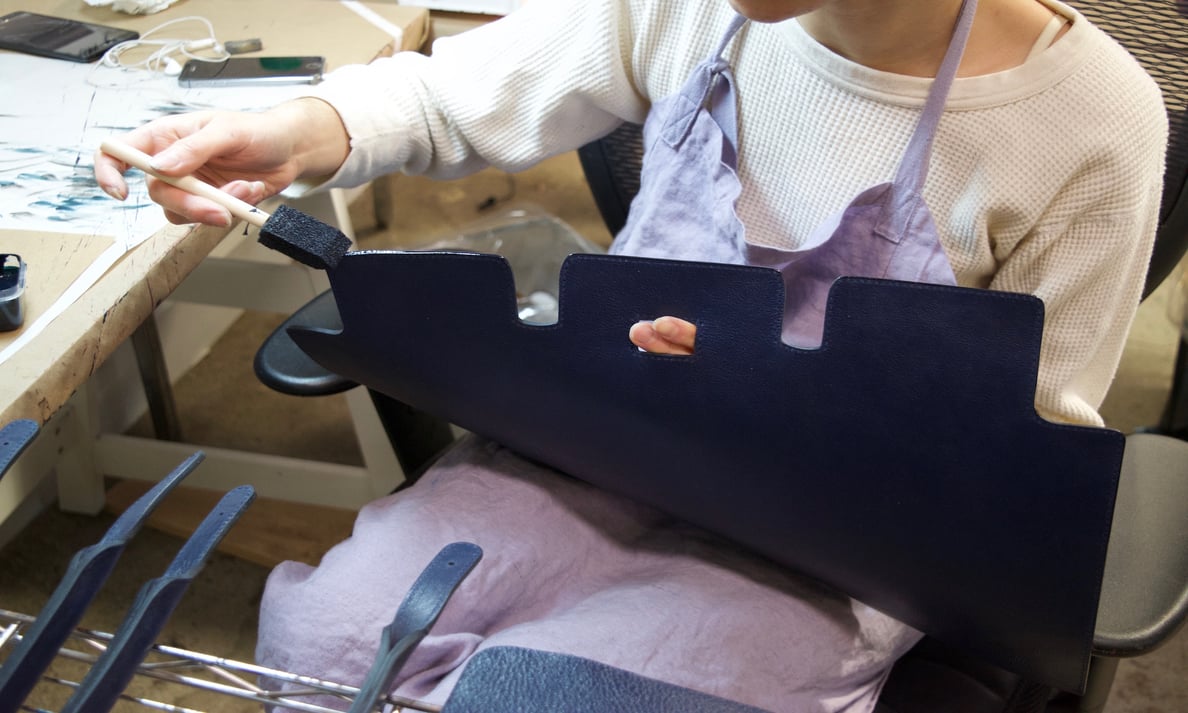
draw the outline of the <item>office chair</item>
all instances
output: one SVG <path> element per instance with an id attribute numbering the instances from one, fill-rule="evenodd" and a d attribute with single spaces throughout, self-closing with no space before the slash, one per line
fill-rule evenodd
<path id="1" fill-rule="evenodd" d="M 1139 655 L 1159 645 L 1177 629 L 1188 611 L 1188 553 L 1181 547 L 1188 535 L 1188 448 L 1176 440 L 1153 434 L 1136 434 L 1128 437 L 1100 606 L 1088 687 L 1082 696 L 1060 693 L 1044 682 L 1030 680 L 985 661 L 967 651 L 928 637 L 896 665 L 880 699 L 879 713 L 933 713 L 956 711 L 975 713 L 1053 713 L 1102 711 L 1119 657 Z M 1161 85 L 1167 101 L 1172 129 L 1160 227 L 1143 296 L 1150 294 L 1170 273 L 1188 247 L 1188 139 L 1184 111 L 1188 80 L 1184 37 L 1188 37 L 1188 19 L 1175 0 L 1151 0 L 1139 3 L 1099 0 L 1072 3 L 1092 20 L 1124 42 Z M 283 392 L 302 395 L 339 392 L 356 384 L 327 371 L 305 356 L 288 335 L 289 326 L 310 326 L 333 330 L 342 326 L 332 295 L 326 292 L 303 308 L 265 342 L 256 360 L 257 373 L 266 384 Z M 579 150 L 579 157 L 600 211 L 613 234 L 623 225 L 631 198 L 637 190 L 641 150 L 638 127 L 628 125 Z M 434 423 L 436 419 L 381 395 L 398 411 Z M 1184 349 L 1180 350 L 1177 385 L 1184 374 Z M 430 460 L 430 456 L 411 465 L 414 470 Z M 1175 403 L 1169 405 L 1169 419 L 1175 418 Z M 290 373 L 279 367 L 284 364 L 296 365 Z M 445 443 L 444 437 L 427 451 Z"/>

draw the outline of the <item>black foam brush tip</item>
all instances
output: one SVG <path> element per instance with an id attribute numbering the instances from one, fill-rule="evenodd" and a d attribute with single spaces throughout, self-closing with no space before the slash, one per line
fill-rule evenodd
<path id="1" fill-rule="evenodd" d="M 308 266 L 324 270 L 336 267 L 344 254 L 350 249 L 351 240 L 337 229 L 289 206 L 282 205 L 271 214 L 260 230 L 258 241 L 265 246 L 278 251 Z"/>

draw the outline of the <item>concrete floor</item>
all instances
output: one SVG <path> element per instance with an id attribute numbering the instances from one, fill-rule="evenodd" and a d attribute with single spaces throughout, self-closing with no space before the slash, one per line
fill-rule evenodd
<path id="1" fill-rule="evenodd" d="M 197 367 L 181 377 L 176 388 L 186 440 L 194 443 L 358 464 L 360 460 L 341 398 L 303 399 L 272 393 L 256 382 L 250 362 L 255 349 L 283 316 L 248 312 Z M 393 197 L 387 229 L 375 230 L 366 200 L 355 215 L 362 248 L 398 244 L 426 234 L 445 232 L 510 205 L 529 202 L 557 215 L 596 242 L 608 240 L 572 155 L 563 155 L 517 177 L 489 171 L 464 181 L 436 184 L 404 177 L 392 179 Z M 252 658 L 257 607 L 268 568 L 220 553 L 205 568 L 179 606 L 161 640 L 175 646 L 245 660 Z M 113 516 L 83 517 L 49 510 L 0 552 L 0 607 L 32 614 L 42 607 L 75 551 L 98 540 Z M 1164 289 L 1145 304 L 1132 334 L 1122 368 L 1103 410 L 1110 425 L 1126 432 L 1156 421 L 1167 393 L 1176 336 L 1165 314 L 1169 290 Z M 1144 658 L 1123 662 L 1107 713 L 1175 713 L 1188 710 L 1188 631 L 1181 631 L 1169 645 Z M 135 537 L 104 591 L 83 620 L 86 627 L 113 632 L 140 584 L 163 571 L 180 543 L 177 538 L 148 529 Z M 134 692 L 159 697 L 179 706 L 216 712 L 257 711 L 257 705 L 149 682 L 136 682 Z M 313 557 L 349 534 L 349 516 L 340 525 L 321 528 L 315 542 L 304 542 L 304 557 Z M 32 705 L 57 710 L 69 693 L 62 686 L 40 686 Z M 78 675 L 77 667 L 62 666 L 60 673 Z M 131 704 L 123 704 L 117 710 L 145 710 Z M 302 422 L 299 439 L 289 424 Z"/>

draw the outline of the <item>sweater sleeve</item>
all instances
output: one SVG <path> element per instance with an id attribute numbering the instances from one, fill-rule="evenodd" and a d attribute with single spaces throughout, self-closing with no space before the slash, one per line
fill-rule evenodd
<path id="1" fill-rule="evenodd" d="M 1166 136 L 1166 117 L 1157 111 L 1135 127 L 1129 142 L 1099 156 L 1065 187 L 1047 213 L 1050 218 L 1035 228 L 1002 262 L 989 287 L 994 289 L 1035 294 L 1044 301 L 1045 321 L 1036 399 L 1038 413 L 1051 421 L 1103 425 L 1098 410 L 1113 380 L 1142 292 L 1158 221 Z"/>
<path id="2" fill-rule="evenodd" d="M 399 172 L 451 179 L 492 165 L 507 171 L 522 170 L 543 159 L 577 147 L 607 132 L 623 120 L 643 121 L 648 103 L 634 85 L 630 74 L 631 22 L 626 0 L 547 0 L 534 2 L 493 23 L 435 42 L 431 57 L 408 51 L 364 65 L 346 66 L 331 73 L 312 95 L 327 101 L 338 111 L 350 136 L 351 153 L 329 185 L 354 185 L 386 173 Z"/>

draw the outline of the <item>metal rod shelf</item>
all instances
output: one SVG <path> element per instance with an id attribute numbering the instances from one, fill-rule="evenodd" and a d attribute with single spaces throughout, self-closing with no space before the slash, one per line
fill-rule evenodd
<path id="1" fill-rule="evenodd" d="M 339 713 L 350 705 L 360 690 L 356 687 L 176 647 L 158 644 L 153 646 L 145 660 L 139 666 L 136 675 L 166 682 L 179 688 L 199 690 L 213 694 L 311 713 Z M 67 643 L 60 649 L 58 659 L 93 664 L 112 638 L 113 634 L 77 627 Z M 0 667 L 8 650 L 20 641 L 22 632 L 34 623 L 34 617 L 0 608 Z M 379 713 L 394 711 L 421 711 L 425 713 L 440 713 L 442 706 L 388 695 L 373 710 Z M 148 709 L 176 713 L 204 713 L 202 711 L 142 697 L 125 694 L 120 699 Z M 259 676 L 288 684 L 285 691 L 269 691 L 253 682 Z M 76 687 L 78 682 L 46 673 L 41 677 L 44 684 Z M 309 700 L 327 696 L 343 703 L 341 708 L 331 708 Z M 40 713 L 45 710 L 24 706 L 23 710 Z"/>

